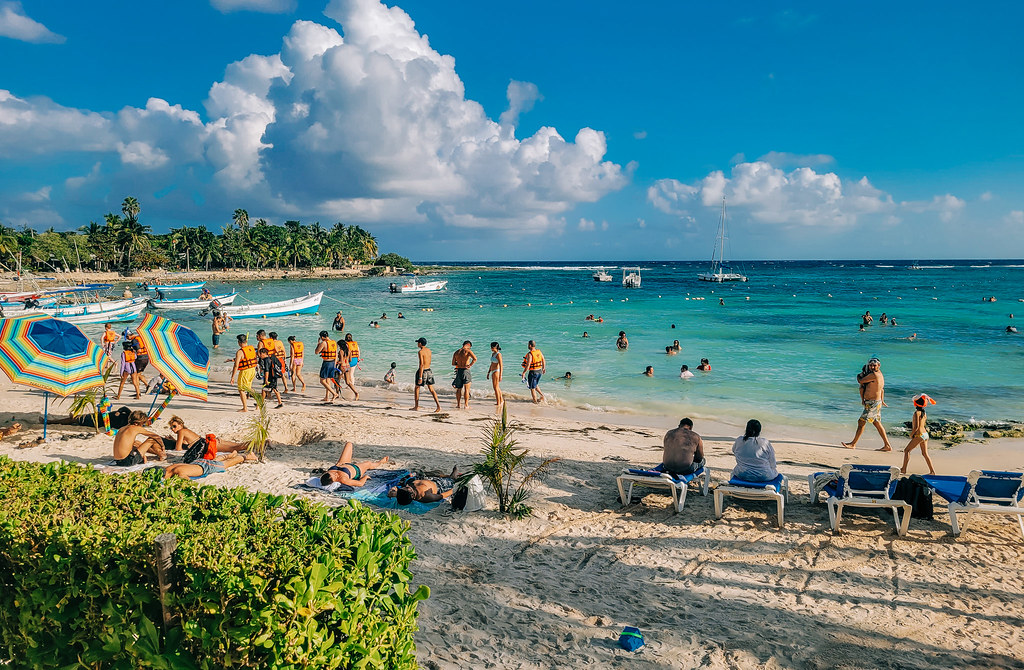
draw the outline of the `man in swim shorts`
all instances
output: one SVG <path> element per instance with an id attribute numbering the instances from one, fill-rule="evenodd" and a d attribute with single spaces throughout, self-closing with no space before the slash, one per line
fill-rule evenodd
<path id="1" fill-rule="evenodd" d="M 319 376 L 320 383 L 325 389 L 325 396 L 322 402 L 327 403 L 333 402 L 334 399 L 340 397 L 340 393 L 335 390 L 335 376 L 337 372 L 336 362 L 338 350 L 338 346 L 330 337 L 328 331 L 320 331 L 318 341 L 315 352 L 322 360 Z"/>
<path id="2" fill-rule="evenodd" d="M 880 413 L 882 408 L 887 406 L 884 401 L 884 377 L 880 371 L 880 359 L 872 357 L 857 377 L 863 409 L 854 438 L 850 443 L 842 442 L 845 448 L 855 449 L 867 423 L 873 423 L 883 441 L 883 447 L 878 451 L 891 451 L 892 449 L 881 421 Z"/>
<path id="3" fill-rule="evenodd" d="M 678 475 L 687 475 L 697 471 L 706 464 L 701 436 L 692 430 L 693 426 L 692 420 L 684 417 L 680 422 L 678 427 L 668 431 L 664 437 L 662 466 L 667 473 Z"/>
<path id="4" fill-rule="evenodd" d="M 523 370 L 522 377 L 526 381 L 534 403 L 538 403 L 544 400 L 544 396 L 539 387 L 539 383 L 542 376 L 546 371 L 546 362 L 544 356 L 536 346 L 534 340 L 528 341 L 528 351 L 522 363 Z"/>
<path id="5" fill-rule="evenodd" d="M 455 375 L 452 386 L 456 389 L 456 409 L 460 409 L 460 403 L 464 398 L 464 407 L 468 409 L 469 403 L 471 379 L 470 367 L 478 361 L 475 354 L 471 349 L 471 341 L 467 340 L 463 343 L 462 347 L 453 353 L 452 364 L 455 368 Z"/>
<path id="6" fill-rule="evenodd" d="M 132 412 L 128 425 L 120 429 L 114 437 L 113 446 L 113 457 L 116 466 L 130 466 L 145 463 L 147 454 L 155 454 L 159 460 L 164 460 L 166 456 L 162 439 L 160 435 L 146 428 L 149 418 L 145 412 L 136 410 Z M 136 443 L 139 437 L 145 438 L 140 442 Z"/>
<path id="7" fill-rule="evenodd" d="M 235 357 L 229 383 L 234 382 L 236 373 L 238 377 L 237 386 L 242 406 L 241 412 L 247 412 L 247 394 L 256 394 L 252 387 L 258 364 L 258 356 L 254 346 L 247 344 L 247 335 L 241 334 L 236 337 L 238 348 Z"/>
<path id="8" fill-rule="evenodd" d="M 441 408 L 437 394 L 434 388 L 434 377 L 430 368 L 432 356 L 431 350 L 426 347 L 427 341 L 425 338 L 421 337 L 416 340 L 419 349 L 418 354 L 418 365 L 415 377 L 414 394 L 414 404 L 413 411 L 419 410 L 419 399 L 420 387 L 425 386 L 429 391 L 435 400 L 436 406 L 435 412 L 440 412 Z"/>
<path id="9" fill-rule="evenodd" d="M 176 463 L 169 466 L 165 469 L 164 478 L 168 479 L 175 476 L 184 479 L 196 480 L 204 478 L 209 475 L 224 472 L 226 468 L 233 467 L 247 461 L 255 463 L 256 457 L 252 455 L 244 455 L 237 453 L 219 454 L 215 459 L 209 460 L 202 457 L 191 463 Z"/>

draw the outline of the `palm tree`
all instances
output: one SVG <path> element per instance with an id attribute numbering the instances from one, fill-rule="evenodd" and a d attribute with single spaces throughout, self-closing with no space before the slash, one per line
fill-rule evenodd
<path id="1" fill-rule="evenodd" d="M 238 229 L 243 231 L 248 227 L 249 221 L 249 216 L 247 210 L 239 208 L 235 210 L 232 219 L 233 223 L 238 227 Z"/>
<path id="2" fill-rule="evenodd" d="M 138 216 L 141 210 L 139 202 L 133 197 L 130 196 L 125 198 L 122 204 L 122 212 L 125 218 L 126 219 L 131 222 L 137 222 Z"/>
<path id="3" fill-rule="evenodd" d="M 123 249 L 127 254 L 127 268 L 130 272 L 132 253 L 142 250 L 149 246 L 150 233 L 150 227 L 141 224 L 136 220 L 129 219 L 124 221 L 117 232 L 116 237 L 116 242 L 119 248 Z"/>

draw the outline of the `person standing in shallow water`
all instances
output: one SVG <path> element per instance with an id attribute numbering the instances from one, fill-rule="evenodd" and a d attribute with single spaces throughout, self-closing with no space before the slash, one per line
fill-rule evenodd
<path id="1" fill-rule="evenodd" d="M 534 403 L 538 403 L 544 400 L 544 396 L 539 387 L 539 383 L 542 376 L 546 371 L 546 362 L 544 356 L 536 346 L 534 340 L 528 341 L 528 351 L 522 363 L 523 370 L 522 379 L 527 381 L 528 388 L 530 389 L 532 399 Z"/>
<path id="2" fill-rule="evenodd" d="M 893 451 L 881 421 L 880 414 L 882 408 L 887 406 L 884 401 L 884 377 L 881 371 L 880 359 L 872 357 L 862 371 L 857 377 L 863 409 L 854 438 L 849 443 L 845 442 L 841 443 L 846 448 L 855 449 L 867 423 L 873 423 L 883 441 L 883 446 L 877 451 Z"/>
<path id="3" fill-rule="evenodd" d="M 616 346 L 618 350 L 623 351 L 628 349 L 629 344 L 628 340 L 624 331 L 620 331 L 616 342 Z"/>
<path id="4" fill-rule="evenodd" d="M 469 405 L 471 378 L 470 367 L 476 363 L 477 357 L 471 349 L 471 341 L 467 340 L 463 343 L 462 347 L 454 352 L 452 359 L 452 364 L 455 369 L 455 375 L 453 383 L 456 397 L 456 409 L 460 408 L 460 400 L 467 409 Z"/>
<path id="5" fill-rule="evenodd" d="M 413 411 L 419 410 L 419 403 L 420 387 L 426 387 L 435 401 L 436 406 L 435 413 L 441 411 L 439 400 L 436 392 L 434 388 L 434 377 L 431 368 L 432 353 L 430 349 L 426 347 L 427 341 L 425 338 L 421 337 L 416 340 L 419 349 L 418 354 L 418 365 L 415 377 L 414 392 L 414 404 Z"/>
<path id="6" fill-rule="evenodd" d="M 500 406 L 503 401 L 500 385 L 503 369 L 503 358 L 501 352 L 500 344 L 496 341 L 490 344 L 491 352 L 491 359 L 487 377 L 491 379 L 493 388 L 495 393 L 495 405 Z"/>

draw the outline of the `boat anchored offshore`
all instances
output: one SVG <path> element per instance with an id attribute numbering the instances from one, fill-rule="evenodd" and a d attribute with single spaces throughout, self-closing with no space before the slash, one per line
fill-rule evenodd
<path id="1" fill-rule="evenodd" d="M 206 298 L 200 298 L 164 299 L 161 300 L 149 299 L 148 304 L 151 309 L 184 309 L 218 307 L 229 305 L 238 297 L 238 292 L 220 295 L 212 295 Z"/>
<path id="2" fill-rule="evenodd" d="M 713 251 L 711 268 L 709 272 L 698 275 L 699 280 L 718 283 L 725 282 L 747 282 L 748 278 L 741 274 L 727 271 L 728 267 L 724 261 L 725 229 L 726 205 L 725 199 L 723 198 L 720 222 L 715 247 Z"/>
<path id="3" fill-rule="evenodd" d="M 623 273 L 622 286 L 629 288 L 639 288 L 641 285 L 640 267 L 634 267 L 632 268 L 623 268 Z"/>
<path id="4" fill-rule="evenodd" d="M 142 288 L 147 291 L 157 291 L 166 292 L 171 291 L 194 290 L 202 289 L 206 282 L 204 281 L 190 283 L 169 285 L 155 285 L 143 284 Z"/>
<path id="5" fill-rule="evenodd" d="M 613 278 L 610 274 L 605 271 L 604 267 L 600 267 L 592 276 L 594 281 L 601 282 L 611 282 Z"/>
<path id="6" fill-rule="evenodd" d="M 318 313 L 320 303 L 323 296 L 323 291 L 315 293 L 311 293 L 304 296 L 288 300 L 271 303 L 255 304 L 240 306 L 225 306 L 220 308 L 220 312 L 234 319 L 253 318 L 263 318 Z"/>
<path id="7" fill-rule="evenodd" d="M 388 290 L 392 293 L 415 293 L 438 292 L 445 289 L 448 282 L 447 280 L 429 281 L 423 282 L 419 281 L 417 277 L 411 276 L 412 278 L 401 284 L 391 283 Z"/>

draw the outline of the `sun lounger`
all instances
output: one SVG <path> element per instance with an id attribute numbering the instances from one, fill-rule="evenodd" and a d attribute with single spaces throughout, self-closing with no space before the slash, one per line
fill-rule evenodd
<path id="1" fill-rule="evenodd" d="M 1024 508 L 1021 504 L 1024 493 L 1024 472 L 980 471 L 975 470 L 966 477 L 929 475 L 923 476 L 935 493 L 947 501 L 953 537 L 959 536 L 966 525 L 966 518 L 960 523 L 959 514 L 968 517 L 972 514 L 1003 514 L 1016 515 L 1024 537 Z"/>
<path id="2" fill-rule="evenodd" d="M 714 501 L 715 515 L 716 519 L 722 518 L 724 507 L 724 496 L 728 495 L 732 497 L 748 500 L 775 501 L 777 506 L 778 527 L 782 528 L 784 524 L 784 512 L 785 504 L 788 500 L 788 479 L 780 473 L 775 479 L 769 482 L 754 482 L 733 478 L 726 483 L 718 485 L 714 491 Z"/>
<path id="3" fill-rule="evenodd" d="M 899 536 L 905 535 L 908 529 L 912 507 L 909 503 L 891 498 L 901 471 L 896 466 L 885 466 L 844 464 L 840 469 L 838 482 L 824 487 L 830 495 L 827 501 L 831 528 L 838 532 L 844 506 L 891 509 Z M 901 520 L 900 513 L 902 509 L 903 515 Z"/>
<path id="4" fill-rule="evenodd" d="M 690 484 L 696 481 L 702 496 L 706 496 L 709 490 L 710 480 L 710 474 L 706 466 L 700 468 L 692 474 L 684 475 L 673 475 L 664 471 L 662 464 L 650 470 L 627 468 L 623 469 L 621 474 L 616 479 L 620 500 L 623 506 L 630 504 L 634 485 L 666 488 L 670 489 L 676 513 L 682 512 L 685 504 L 688 489 Z"/>

